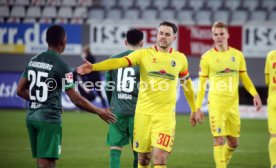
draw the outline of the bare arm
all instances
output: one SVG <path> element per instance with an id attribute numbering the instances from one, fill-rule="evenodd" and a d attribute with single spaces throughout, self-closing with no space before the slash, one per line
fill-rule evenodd
<path id="1" fill-rule="evenodd" d="M 91 113 L 98 114 L 102 120 L 103 120 L 108 123 L 112 123 L 116 122 L 116 118 L 115 115 L 111 113 L 110 109 L 103 109 L 99 108 L 92 104 L 86 99 L 79 94 L 79 93 L 74 90 L 74 88 L 73 88 L 66 90 L 66 93 L 69 97 L 72 102 L 78 107 L 87 111 Z"/>
<path id="2" fill-rule="evenodd" d="M 29 83 L 27 79 L 22 77 L 19 82 L 18 84 L 17 91 L 17 95 L 25 99 L 26 100 L 30 100 L 29 93 Z"/>

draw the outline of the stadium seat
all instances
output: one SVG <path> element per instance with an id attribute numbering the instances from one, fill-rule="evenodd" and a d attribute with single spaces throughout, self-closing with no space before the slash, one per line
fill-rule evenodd
<path id="1" fill-rule="evenodd" d="M 166 9 L 162 10 L 159 14 L 159 19 L 162 20 L 175 20 L 176 19 L 176 15 L 175 10 L 171 9 Z"/>
<path id="2" fill-rule="evenodd" d="M 40 18 L 38 22 L 41 23 L 47 24 L 51 24 L 53 19 L 49 18 Z"/>
<path id="3" fill-rule="evenodd" d="M 178 11 L 180 11 L 180 9 L 182 9 L 186 4 L 188 0 L 171 0 L 171 1 L 170 5 Z"/>
<path id="4" fill-rule="evenodd" d="M 258 10 L 260 11 L 252 11 L 249 18 L 249 21 L 261 21 L 262 22 L 267 20 L 267 15 L 266 11 Z"/>
<path id="5" fill-rule="evenodd" d="M 149 21 L 150 20 L 156 20 L 158 15 L 158 10 L 156 9 L 146 9 L 142 12 L 141 17 L 141 19 Z"/>
<path id="6" fill-rule="evenodd" d="M 258 6 L 259 2 L 259 0 L 244 0 L 243 2 L 243 6 L 247 8 L 251 11 L 252 11 Z"/>
<path id="7" fill-rule="evenodd" d="M 68 19 L 66 18 L 57 18 L 56 20 L 55 18 L 55 23 L 58 24 L 65 24 L 69 23 Z"/>
<path id="8" fill-rule="evenodd" d="M 226 7 L 230 9 L 232 11 L 234 11 L 241 5 L 241 1 L 239 0 L 228 0 L 224 2 L 225 4 L 224 3 L 225 7 Z"/>
<path id="9" fill-rule="evenodd" d="M 41 17 L 41 11 L 40 7 L 36 6 L 30 6 L 27 10 L 26 17 L 31 18 L 37 18 Z"/>
<path id="10" fill-rule="evenodd" d="M 24 18 L 26 13 L 25 10 L 26 9 L 22 6 L 13 6 L 13 8 L 11 10 L 10 16 L 13 17 Z"/>
<path id="11" fill-rule="evenodd" d="M 138 0 L 134 1 L 135 6 L 139 7 L 141 10 L 144 10 L 152 5 L 152 0 Z"/>
<path id="12" fill-rule="evenodd" d="M 214 11 L 213 14 L 213 23 L 217 21 L 221 21 L 227 24 L 229 23 L 230 17 L 230 11 L 226 10 L 217 10 L 219 11 Z"/>
<path id="13" fill-rule="evenodd" d="M 274 7 L 275 9 L 276 5 L 276 1 L 274 0 L 265 0 L 263 1 L 262 2 L 262 6 L 266 8 L 267 10 L 272 11 Z"/>
<path id="14" fill-rule="evenodd" d="M 187 1 L 189 2 L 189 7 L 190 5 L 193 9 L 197 11 L 198 10 L 203 7 L 203 5 L 205 1 L 206 0 L 189 0 L 191 1 Z"/>
<path id="15" fill-rule="evenodd" d="M 124 19 L 135 20 L 135 19 L 139 19 L 140 17 L 140 10 L 136 8 L 131 9 L 125 10 L 124 15 Z"/>
<path id="16" fill-rule="evenodd" d="M 218 10 L 218 8 L 220 8 L 223 4 L 223 0 L 209 0 L 205 2 L 208 4 L 206 4 L 208 8 L 209 8 L 214 11 Z"/>
<path id="17" fill-rule="evenodd" d="M 44 7 L 44 9 L 42 11 L 42 19 L 43 17 L 46 18 L 56 18 L 57 14 L 56 8 L 55 7 L 47 6 L 48 7 Z"/>
<path id="18" fill-rule="evenodd" d="M 77 18 L 86 19 L 88 14 L 87 9 L 86 7 L 76 7 L 73 13 L 73 18 Z"/>
<path id="19" fill-rule="evenodd" d="M 134 6 L 134 1 L 132 0 L 119 0 L 118 2 L 118 6 L 121 6 L 126 12 L 126 10 L 132 8 L 130 7 Z"/>
<path id="20" fill-rule="evenodd" d="M 122 13 L 123 15 L 122 11 L 123 12 L 121 8 L 112 8 L 108 10 L 107 11 L 106 19 L 114 20 L 118 20 L 122 18 Z"/>
<path id="21" fill-rule="evenodd" d="M 109 8 L 114 7 L 118 5 L 118 0 L 102 0 L 100 1 L 101 5 L 102 6 L 106 9 L 111 9 Z"/>
<path id="22" fill-rule="evenodd" d="M 10 15 L 9 11 L 9 7 L 7 6 L 0 6 L 0 15 L 1 19 L 3 17 L 9 17 L 9 13 Z"/>
<path id="23" fill-rule="evenodd" d="M 91 19 L 94 20 L 92 19 L 101 20 L 105 18 L 105 11 L 103 7 L 94 7 L 90 9 L 89 14 L 89 19 Z"/>
<path id="24" fill-rule="evenodd" d="M 7 23 L 20 23 L 20 21 L 21 23 L 20 18 L 15 17 L 11 17 L 7 19 Z"/>
<path id="25" fill-rule="evenodd" d="M 23 23 L 36 23 L 36 19 L 34 18 L 25 18 L 23 21 Z"/>
<path id="26" fill-rule="evenodd" d="M 76 2 L 78 6 L 91 7 L 93 5 L 93 1 L 89 0 L 77 0 L 77 2 Z"/>
<path id="27" fill-rule="evenodd" d="M 58 12 L 57 14 L 57 18 L 69 18 L 67 19 L 72 18 L 73 14 L 72 9 L 71 7 L 61 7 Z"/>
<path id="28" fill-rule="evenodd" d="M 61 5 L 62 6 L 66 6 L 75 7 L 77 3 L 76 4 L 76 0 L 62 0 Z"/>
<path id="29" fill-rule="evenodd" d="M 46 2 L 44 1 L 46 0 L 31 0 L 31 5 L 34 6 L 44 6 Z"/>
<path id="30" fill-rule="evenodd" d="M 60 6 L 61 4 L 61 0 L 46 0 L 46 5 L 49 6 Z"/>
<path id="31" fill-rule="evenodd" d="M 165 8 L 169 6 L 170 2 L 170 0 L 153 0 L 153 1 L 152 5 L 157 8 L 159 9 L 159 11 L 164 9 Z"/>
<path id="32" fill-rule="evenodd" d="M 195 19 L 196 24 L 201 25 L 210 25 L 212 24 L 211 20 L 211 16 L 212 12 L 208 10 L 201 10 L 203 11 L 198 11 L 196 12 L 194 17 Z"/>
<path id="33" fill-rule="evenodd" d="M 194 24 L 193 13 L 193 11 L 191 10 L 182 10 L 178 12 L 176 17 L 179 22 L 185 24 L 190 24 L 188 25 Z"/>
<path id="34" fill-rule="evenodd" d="M 30 4 L 29 0 L 15 0 L 14 2 L 14 6 L 26 6 L 30 5 Z"/>
<path id="35" fill-rule="evenodd" d="M 248 11 L 244 10 L 238 10 L 236 11 L 231 13 L 230 22 L 231 25 L 241 25 L 245 23 L 246 21 L 247 23 L 248 17 Z"/>

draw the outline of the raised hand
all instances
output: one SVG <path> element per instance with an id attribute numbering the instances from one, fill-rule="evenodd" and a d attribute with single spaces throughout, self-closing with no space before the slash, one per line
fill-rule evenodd
<path id="1" fill-rule="evenodd" d="M 85 60 L 84 61 L 86 62 L 77 68 L 77 73 L 81 75 L 87 74 L 92 72 L 92 65 L 89 61 Z"/>

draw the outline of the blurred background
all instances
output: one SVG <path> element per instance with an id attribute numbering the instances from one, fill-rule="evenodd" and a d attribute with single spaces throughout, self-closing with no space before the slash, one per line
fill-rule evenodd
<path id="1" fill-rule="evenodd" d="M 230 38 L 229 42 L 230 46 L 240 49 L 244 53 L 247 63 L 248 72 L 256 87 L 265 105 L 266 104 L 267 92 L 264 80 L 264 68 L 266 55 L 271 50 L 276 48 L 276 0 L 0 0 L 0 7 L 0 108 L 23 108 L 24 102 L 15 95 L 17 84 L 24 67 L 32 56 L 47 49 L 45 41 L 45 36 L 46 28 L 52 24 L 60 24 L 64 26 L 68 35 L 67 46 L 63 54 L 62 59 L 74 69 L 83 62 L 81 55 L 83 46 L 88 44 L 92 54 L 95 58 L 97 62 L 106 59 L 112 55 L 125 50 L 124 41 L 125 31 L 133 27 L 141 29 L 145 35 L 144 43 L 146 47 L 155 45 L 156 40 L 156 29 L 161 21 L 165 20 L 174 22 L 178 27 L 178 38 L 173 47 L 182 52 L 188 57 L 190 73 L 196 84 L 198 73 L 198 67 L 201 54 L 212 47 L 212 40 L 210 28 L 215 21 L 223 21 L 229 25 Z M 262 118 L 266 118 L 265 109 L 261 115 L 256 113 L 251 109 L 252 99 L 242 86 L 240 88 L 240 99 L 242 110 L 246 112 L 245 116 L 257 116 Z M 189 110 L 181 93 L 178 98 L 177 109 L 178 112 L 188 112 Z M 75 108 L 64 96 L 63 101 L 66 108 L 70 109 Z M 101 105 L 96 96 L 95 100 Z"/>

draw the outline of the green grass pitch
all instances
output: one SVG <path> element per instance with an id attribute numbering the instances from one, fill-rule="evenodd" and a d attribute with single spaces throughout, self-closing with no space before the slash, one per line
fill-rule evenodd
<path id="1" fill-rule="evenodd" d="M 95 115 L 83 112 L 65 112 L 63 115 L 63 127 L 62 154 L 61 158 L 57 163 L 57 168 L 109 168 L 109 150 L 105 143 L 107 131 L 107 125 Z M 168 160 L 168 167 L 173 168 L 214 168 L 213 154 L 212 149 L 212 140 L 207 117 L 205 119 L 205 123 L 194 128 L 190 128 L 188 116 L 182 115 L 177 115 L 177 119 L 176 136 L 172 154 Z M 0 168 L 35 168 L 35 160 L 31 158 L 31 154 L 25 122 L 25 112 L 18 110 L 0 110 Z M 242 124 L 240 142 L 240 146 L 235 152 L 228 168 L 269 168 L 268 152 L 267 148 L 268 144 L 269 136 L 267 132 L 267 120 L 247 120 L 243 119 Z M 124 148 L 121 158 L 121 168 L 131 168 L 132 164 L 132 153 L 129 145 Z"/>

